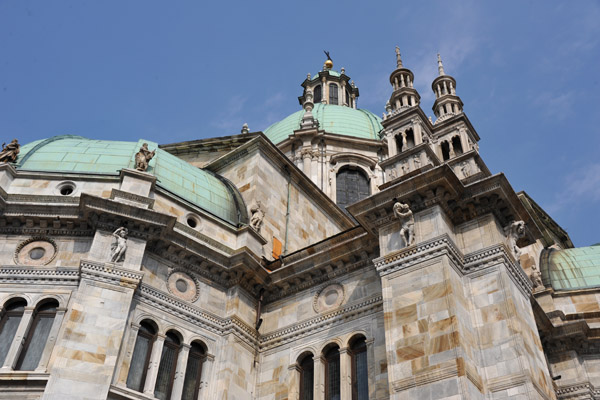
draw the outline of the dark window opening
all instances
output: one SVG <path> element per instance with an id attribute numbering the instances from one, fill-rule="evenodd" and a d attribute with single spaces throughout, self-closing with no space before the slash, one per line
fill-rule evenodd
<path id="1" fill-rule="evenodd" d="M 352 400 L 368 400 L 368 376 L 367 353 L 366 341 L 364 337 L 360 337 L 353 341 L 350 346 L 350 351 L 352 367 L 351 375 L 352 383 Z"/>
<path id="2" fill-rule="evenodd" d="M 23 348 L 16 366 L 14 370 L 32 371 L 37 368 L 42 356 L 45 347 L 55 318 L 58 305 L 57 301 L 48 301 L 40 306 L 36 311 Z"/>
<path id="3" fill-rule="evenodd" d="M 329 104 L 335 105 L 339 105 L 338 94 L 338 86 L 335 84 L 330 84 L 329 87 Z"/>
<path id="4" fill-rule="evenodd" d="M 364 172 L 360 168 L 344 167 L 338 173 L 336 179 L 336 202 L 339 207 L 347 213 L 346 206 L 357 202 L 369 196 L 370 195 L 369 180 Z"/>
<path id="5" fill-rule="evenodd" d="M 459 155 L 463 153 L 463 150 L 460 138 L 459 136 L 454 136 L 452 139 L 452 145 L 455 155 Z"/>
<path id="6" fill-rule="evenodd" d="M 406 135 L 407 149 L 410 148 L 414 147 L 415 145 L 414 133 L 412 129 L 408 129 L 406 132 Z"/>
<path id="7" fill-rule="evenodd" d="M 300 370 L 300 392 L 299 394 L 300 400 L 313 400 L 314 382 L 314 361 L 312 355 L 307 355 L 301 360 L 299 364 Z"/>
<path id="8" fill-rule="evenodd" d="M 402 136 L 403 135 L 399 134 L 395 136 L 396 146 L 397 144 L 397 150 L 399 154 L 401 152 L 406 149 L 403 148 L 403 141 Z"/>
<path id="9" fill-rule="evenodd" d="M 320 103 L 322 99 L 322 89 L 320 85 L 317 85 L 314 89 L 314 103 Z"/>
<path id="10" fill-rule="evenodd" d="M 441 147 L 443 159 L 445 161 L 449 159 L 450 157 L 450 146 L 448 142 L 447 141 L 443 141 L 441 144 Z"/>
<path id="11" fill-rule="evenodd" d="M 7 305 L 5 305 L 5 311 L 0 322 L 0 367 L 4 362 L 6 357 L 11 346 L 25 309 L 27 302 L 22 299 L 14 299 Z"/>
<path id="12" fill-rule="evenodd" d="M 194 400 L 198 398 L 200 388 L 203 364 L 206 358 L 205 351 L 202 345 L 194 341 L 191 346 L 188 358 L 183 387 L 183 393 L 181 399 L 184 400 Z"/>
<path id="13" fill-rule="evenodd" d="M 155 397 L 160 400 L 166 400 L 170 398 L 175 376 L 178 355 L 181 346 L 180 341 L 176 334 L 170 330 L 166 335 L 162 351 L 161 358 L 158 370 L 156 384 L 154 392 Z"/>
<path id="14" fill-rule="evenodd" d="M 156 337 L 156 329 L 147 321 L 143 321 L 140 325 L 137 336 L 131 361 L 126 384 L 128 388 L 141 392 L 142 392 L 145 384 L 146 374 L 147 371 L 153 344 Z"/>
<path id="15" fill-rule="evenodd" d="M 325 353 L 325 400 L 340 400 L 340 356 L 339 349 L 336 345 Z"/>
<path id="16" fill-rule="evenodd" d="M 351 95 L 350 94 L 348 90 L 345 91 L 346 97 L 346 101 L 347 105 L 351 107 L 352 105 Z"/>

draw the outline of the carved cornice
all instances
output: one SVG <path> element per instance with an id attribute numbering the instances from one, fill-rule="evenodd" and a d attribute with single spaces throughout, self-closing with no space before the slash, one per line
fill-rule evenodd
<path id="1" fill-rule="evenodd" d="M 568 385 L 558 386 L 555 391 L 559 399 L 594 399 L 592 400 L 600 399 L 600 388 L 596 388 L 591 382 L 587 381 Z"/>
<path id="2" fill-rule="evenodd" d="M 78 267 L 36 267 L 16 265 L 17 266 L 5 266 L 0 267 L 0 283 L 21 284 L 37 284 L 62 285 L 78 285 L 80 272 Z"/>
<path id="3" fill-rule="evenodd" d="M 93 280 L 125 287 L 135 289 L 138 285 L 143 277 L 143 273 L 118 267 L 111 263 L 103 263 L 86 260 L 82 260 L 80 263 L 81 278 Z"/>
<path id="4" fill-rule="evenodd" d="M 155 199 L 144 196 L 139 195 L 129 192 L 113 188 L 110 195 L 111 200 L 119 199 L 123 199 L 143 204 L 147 206 L 148 208 L 152 209 L 155 203 Z"/>

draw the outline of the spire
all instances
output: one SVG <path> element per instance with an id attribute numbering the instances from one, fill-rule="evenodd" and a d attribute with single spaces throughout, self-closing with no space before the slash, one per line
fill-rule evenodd
<path id="1" fill-rule="evenodd" d="M 396 46 L 396 52 L 397 68 L 403 68 L 402 60 L 401 59 L 400 50 L 398 46 Z"/>
<path id="2" fill-rule="evenodd" d="M 445 74 L 441 58 L 440 54 L 438 52 L 437 56 L 438 62 L 438 68 L 439 76 L 441 76 L 445 75 Z"/>

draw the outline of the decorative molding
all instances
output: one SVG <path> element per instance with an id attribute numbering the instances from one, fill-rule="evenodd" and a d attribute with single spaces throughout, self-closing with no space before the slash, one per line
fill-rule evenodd
<path id="1" fill-rule="evenodd" d="M 341 306 L 345 299 L 345 293 L 343 285 L 336 282 L 330 282 L 325 286 L 320 289 L 314 296 L 313 301 L 313 309 L 315 312 L 320 313 L 331 310 L 337 308 Z M 334 300 L 332 304 L 327 304 L 327 298 L 328 294 L 332 292 L 336 294 L 336 298 Z"/>
<path id="2" fill-rule="evenodd" d="M 144 273 L 118 267 L 113 263 L 103 263 L 86 260 L 81 260 L 80 265 L 82 279 L 88 279 L 116 285 L 129 288 L 135 289 L 143 278 Z"/>
<path id="3" fill-rule="evenodd" d="M 25 264 L 23 261 L 28 261 L 27 265 L 40 265 L 38 266 L 46 265 L 53 261 L 57 254 L 58 248 L 54 240 L 46 236 L 34 236 L 19 243 L 16 248 L 13 257 L 13 259 L 16 265 Z M 27 260 L 21 252 L 23 250 L 31 244 L 37 243 L 44 250 L 44 254 L 38 261 L 30 258 Z M 53 250 L 52 254 L 47 258 L 45 253 L 49 250 Z"/>
<path id="4" fill-rule="evenodd" d="M 152 209 L 155 203 L 155 199 L 144 196 L 139 195 L 129 192 L 113 188 L 111 191 L 110 198 L 112 200 L 123 199 L 143 204 L 147 206 L 148 208 Z"/>
<path id="5" fill-rule="evenodd" d="M 198 298 L 200 294 L 200 287 L 198 279 L 183 269 L 179 268 L 175 268 L 170 272 L 166 282 L 169 292 L 173 295 L 185 301 L 188 301 L 193 304 Z M 185 280 L 186 290 L 182 292 L 178 290 L 177 283 L 179 279 Z M 190 285 L 194 285 L 191 289 Z"/>
<path id="6" fill-rule="evenodd" d="M 79 267 L 54 267 L 50 268 L 44 267 L 18 266 L 0 266 L 0 283 L 23 284 L 41 284 L 64 285 L 78 285 L 80 273 Z"/>

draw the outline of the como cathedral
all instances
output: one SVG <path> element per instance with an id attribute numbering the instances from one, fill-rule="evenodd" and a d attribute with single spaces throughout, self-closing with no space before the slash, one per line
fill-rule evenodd
<path id="1" fill-rule="evenodd" d="M 464 112 L 459 86 L 437 57 L 439 75 L 432 81 L 434 119 L 425 116 L 410 68 L 405 67 L 396 48 L 396 69 L 390 62 L 390 93 L 382 118 L 358 107 L 359 89 L 342 68 L 337 70 L 328 56 L 320 71 L 302 80 L 298 111 L 261 131 L 252 132 L 245 124 L 238 135 L 165 144 L 145 140 L 111 141 L 71 135 L 55 136 L 25 144 L 9 137 L 0 154 L 0 399 L 95 400 L 181 400 L 600 399 L 600 246 L 575 248 L 566 232 L 525 191 L 515 192 L 503 173 L 490 171 L 478 152 L 480 136 Z"/>

